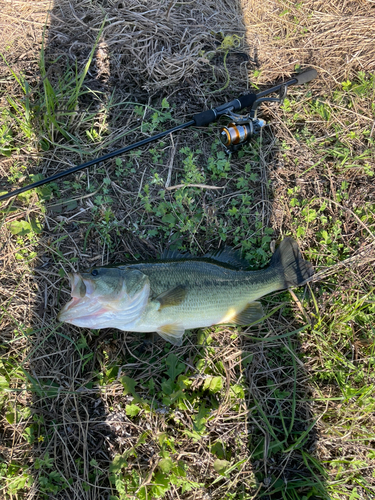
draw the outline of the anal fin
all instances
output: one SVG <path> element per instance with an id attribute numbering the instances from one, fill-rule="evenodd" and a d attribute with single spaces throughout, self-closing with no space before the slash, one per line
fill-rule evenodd
<path id="1" fill-rule="evenodd" d="M 235 315 L 232 320 L 235 323 L 239 325 L 248 325 L 257 322 L 263 318 L 264 314 L 262 305 L 259 301 L 255 301 L 250 303 L 240 312 Z"/>
<path id="2" fill-rule="evenodd" d="M 160 326 L 156 331 L 163 338 L 174 345 L 178 346 L 182 346 L 182 338 L 185 330 L 182 326 L 177 323 L 171 323 L 173 324 L 168 324 Z"/>

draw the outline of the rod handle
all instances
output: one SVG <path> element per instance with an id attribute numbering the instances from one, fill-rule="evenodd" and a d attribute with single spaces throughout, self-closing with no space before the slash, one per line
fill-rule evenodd
<path id="1" fill-rule="evenodd" d="M 239 111 L 246 107 L 251 106 L 255 101 L 257 97 L 256 94 L 251 93 L 239 97 L 216 108 L 214 108 L 204 111 L 193 116 L 193 118 L 195 125 L 201 127 L 206 126 L 215 121 L 222 115 L 229 111 Z"/>

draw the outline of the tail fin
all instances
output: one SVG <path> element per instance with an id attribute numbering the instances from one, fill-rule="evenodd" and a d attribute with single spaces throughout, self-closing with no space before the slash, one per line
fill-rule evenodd
<path id="1" fill-rule="evenodd" d="M 296 241 L 289 237 L 283 240 L 273 255 L 270 263 L 270 267 L 275 269 L 276 272 L 281 273 L 285 281 L 285 288 L 294 286 L 298 286 L 304 282 L 314 274 L 314 270 L 311 263 L 303 259 Z"/>

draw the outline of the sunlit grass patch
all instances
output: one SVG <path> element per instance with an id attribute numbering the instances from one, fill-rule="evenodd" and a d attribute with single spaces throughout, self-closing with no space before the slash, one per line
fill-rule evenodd
<path id="1" fill-rule="evenodd" d="M 315 403 L 316 407 L 322 414 L 319 424 L 321 438 L 318 443 L 318 448 L 323 464 L 329 475 L 328 490 L 339 498 L 341 494 L 350 497 L 352 491 L 370 493 L 374 487 L 374 462 L 371 451 L 375 437 L 373 415 L 374 404 L 373 357 L 374 351 L 373 304 L 374 295 L 372 290 L 369 294 L 361 297 L 348 293 L 342 297 L 334 295 L 334 299 L 327 297 L 326 311 L 315 319 L 309 342 L 309 371 L 316 382 Z M 353 489 L 348 487 L 353 484 Z"/>
<path id="2" fill-rule="evenodd" d="M 374 164 L 373 141 L 370 132 L 373 109 L 374 78 L 371 74 L 360 73 L 351 80 L 345 82 L 331 94 L 323 98 L 317 96 L 307 103 L 302 99 L 289 99 L 283 109 L 283 117 L 293 135 L 293 140 L 285 139 L 281 147 L 282 175 L 288 175 L 289 186 L 279 198 L 291 215 L 290 222 L 291 233 L 309 242 L 306 254 L 319 265 L 322 273 L 328 272 L 318 287 L 312 286 L 312 300 L 308 307 L 311 327 L 302 334 L 303 358 L 314 388 L 312 402 L 317 421 L 317 442 L 313 457 L 318 457 L 325 471 L 327 491 L 331 498 L 366 498 L 374 488 L 372 451 L 374 439 L 372 411 L 374 394 L 372 372 L 374 341 L 373 303 L 374 299 L 374 277 L 371 265 L 374 255 L 375 229 L 372 180 Z M 329 277 L 329 266 L 337 271 Z"/>

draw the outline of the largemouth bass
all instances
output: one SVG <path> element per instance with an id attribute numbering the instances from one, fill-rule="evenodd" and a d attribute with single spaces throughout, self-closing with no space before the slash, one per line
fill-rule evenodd
<path id="1" fill-rule="evenodd" d="M 268 268 L 256 271 L 248 271 L 233 252 L 226 251 L 215 257 L 199 259 L 184 255 L 168 260 L 145 263 L 138 262 L 110 267 L 94 268 L 87 272 L 69 274 L 72 300 L 64 306 L 58 316 L 58 320 L 78 326 L 96 329 L 115 328 L 125 331 L 142 332 L 157 332 L 166 340 L 176 345 L 181 345 L 185 330 L 229 323 L 247 325 L 259 321 L 263 315 L 262 305 L 256 299 L 275 291 L 297 286 L 305 282 L 314 272 L 311 264 L 303 259 L 296 242 L 291 238 L 285 238 L 281 243 L 273 255 Z"/>

